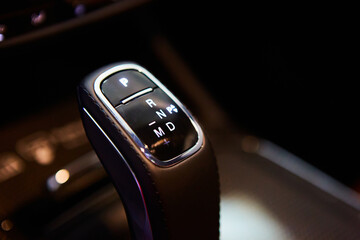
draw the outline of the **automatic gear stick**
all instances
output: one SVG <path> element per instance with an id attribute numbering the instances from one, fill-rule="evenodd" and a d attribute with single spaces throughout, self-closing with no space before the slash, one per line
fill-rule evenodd
<path id="1" fill-rule="evenodd" d="M 118 63 L 110 65 L 98 70 L 87 77 L 78 87 L 78 96 L 83 123 L 88 137 L 98 156 L 111 178 L 124 204 L 133 239 L 219 239 L 219 183 L 216 162 L 209 143 L 200 126 L 190 113 L 168 89 L 148 71 L 139 65 L 131 63 Z"/>

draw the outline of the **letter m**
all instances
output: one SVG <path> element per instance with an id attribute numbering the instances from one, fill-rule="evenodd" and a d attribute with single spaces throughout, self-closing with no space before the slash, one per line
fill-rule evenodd
<path id="1" fill-rule="evenodd" d="M 162 127 L 158 127 L 158 129 L 153 129 L 153 131 L 159 139 L 161 137 L 166 134 L 165 133 L 161 128 Z"/>

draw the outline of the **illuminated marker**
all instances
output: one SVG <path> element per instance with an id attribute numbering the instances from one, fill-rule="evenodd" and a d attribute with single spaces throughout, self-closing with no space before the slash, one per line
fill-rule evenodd
<path id="1" fill-rule="evenodd" d="M 161 108 L 160 111 L 156 111 L 156 113 L 161 120 L 163 117 L 167 117 L 167 116 L 163 111 Z"/>
<path id="2" fill-rule="evenodd" d="M 177 114 L 178 110 L 175 106 L 171 104 L 170 106 L 166 107 L 167 111 L 171 114 L 174 112 L 176 112 Z"/>
<path id="3" fill-rule="evenodd" d="M 158 129 L 153 129 L 154 132 L 159 139 L 161 137 L 166 134 L 165 133 L 161 128 L 162 127 L 158 127 Z"/>
<path id="4" fill-rule="evenodd" d="M 171 122 L 167 122 L 166 125 L 170 131 L 171 131 L 175 130 L 175 125 Z"/>
<path id="5" fill-rule="evenodd" d="M 151 99 L 147 99 L 145 102 L 152 108 L 154 106 L 156 106 L 155 102 Z"/>
<path id="6" fill-rule="evenodd" d="M 119 81 L 124 87 L 128 87 L 128 79 L 126 78 L 120 78 Z"/>

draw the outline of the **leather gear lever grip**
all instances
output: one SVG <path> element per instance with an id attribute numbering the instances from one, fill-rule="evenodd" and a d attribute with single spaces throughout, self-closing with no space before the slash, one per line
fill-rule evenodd
<path id="1" fill-rule="evenodd" d="M 183 104 L 158 80 L 144 68 L 134 63 L 117 63 L 102 68 L 89 75 L 78 87 L 78 98 L 81 115 L 87 136 L 109 175 L 123 202 L 126 212 L 131 233 L 134 239 L 219 239 L 219 182 L 216 161 L 208 139 L 204 134 L 200 126 Z"/>

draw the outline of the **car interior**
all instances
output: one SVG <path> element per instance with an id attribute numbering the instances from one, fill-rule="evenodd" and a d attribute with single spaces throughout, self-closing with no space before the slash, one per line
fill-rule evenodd
<path id="1" fill-rule="evenodd" d="M 146 68 L 182 102 L 200 124 L 211 145 L 217 163 L 220 187 L 219 239 L 360 239 L 360 174 L 357 163 L 356 127 L 358 103 L 354 77 L 345 75 L 354 67 L 347 62 L 353 54 L 354 47 L 340 21 L 330 18 L 322 8 L 293 5 L 283 6 L 240 3 L 198 2 L 151 0 L 18 0 L 2 2 L 0 10 L 0 72 L 2 112 L 0 122 L 0 239 L 135 239 L 128 222 L 127 209 L 89 141 L 83 126 L 76 89 L 82 80 L 97 69 L 118 62 L 133 62 Z"/>

